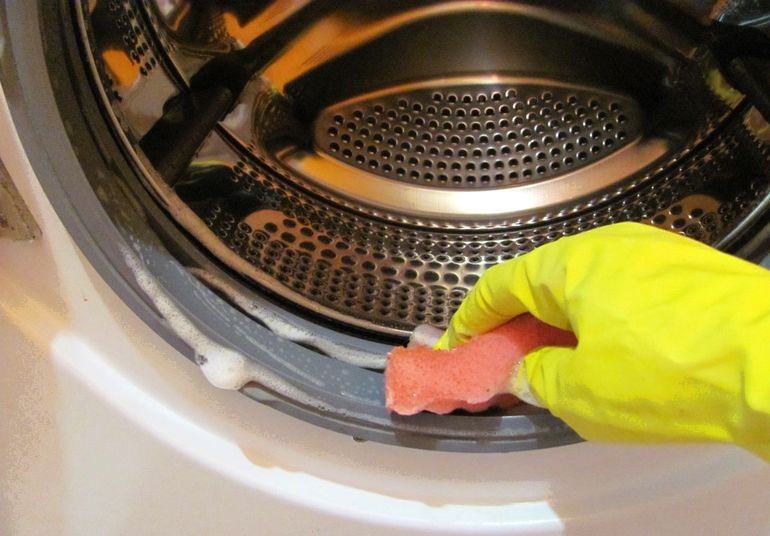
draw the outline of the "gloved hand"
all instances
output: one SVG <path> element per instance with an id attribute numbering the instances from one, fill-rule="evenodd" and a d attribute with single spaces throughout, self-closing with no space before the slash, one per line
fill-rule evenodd
<path id="1" fill-rule="evenodd" d="M 578 339 L 577 348 L 545 347 L 528 354 L 510 380 L 511 392 L 528 402 L 547 408 L 587 440 L 661 442 L 670 440 L 736 442 L 770 461 L 770 271 L 681 236 L 640 224 L 625 223 L 599 228 L 554 242 L 487 270 L 463 302 L 435 348 L 448 349 L 527 311 L 549 324 L 574 331 Z"/>

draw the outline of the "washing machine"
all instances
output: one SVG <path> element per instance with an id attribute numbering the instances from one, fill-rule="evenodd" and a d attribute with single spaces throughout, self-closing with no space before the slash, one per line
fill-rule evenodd
<path id="1" fill-rule="evenodd" d="M 424 323 L 442 328 L 484 269 L 567 235 L 614 222 L 638 221 L 677 232 L 767 266 L 770 249 L 770 9 L 762 1 L 708 2 L 417 1 L 64 0 L 2 3 L 0 42 L 0 343 L 1 353 L 0 533 L 14 534 L 767 534 L 770 530 L 770 466 L 729 445 L 629 445 L 586 443 L 546 410 L 523 405 L 474 414 L 395 416 L 385 410 L 382 374 L 388 350 Z"/>

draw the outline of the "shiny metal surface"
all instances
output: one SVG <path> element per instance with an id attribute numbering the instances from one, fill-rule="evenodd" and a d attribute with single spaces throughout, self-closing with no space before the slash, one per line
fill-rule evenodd
<path id="1" fill-rule="evenodd" d="M 601 101 L 591 89 L 558 85 L 549 80 L 508 79 L 498 76 L 466 80 L 432 80 L 366 95 L 326 108 L 315 121 L 314 140 L 319 150 L 360 169 L 404 182 L 452 187 L 481 188 L 536 181 L 579 168 L 601 158 L 639 136 L 641 114 L 636 105 L 621 96 L 603 95 Z"/>
<path id="2" fill-rule="evenodd" d="M 569 6 L 554 2 L 267 2 L 121 1 L 80 3 L 82 36 L 106 108 L 146 184 L 175 219 L 221 261 L 261 287 L 316 314 L 347 325 L 388 334 L 403 334 L 422 322 L 442 326 L 484 269 L 552 240 L 599 225 L 624 220 L 644 221 L 715 244 L 728 242 L 765 202 L 768 189 L 766 123 L 721 76 L 708 49 L 696 36 L 636 2 Z"/>

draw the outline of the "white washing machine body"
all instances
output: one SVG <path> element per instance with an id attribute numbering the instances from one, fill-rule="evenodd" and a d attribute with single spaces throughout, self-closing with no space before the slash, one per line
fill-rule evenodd
<path id="1" fill-rule="evenodd" d="M 132 228 L 133 218 L 161 211 L 144 187 L 117 180 L 129 164 L 121 160 L 128 146 L 115 146 L 114 132 L 99 122 L 104 111 L 90 98 L 79 99 L 94 82 L 83 70 L 83 57 L 68 22 L 34 4 L 5 2 L 0 10 L 0 160 L 42 232 L 33 241 L 0 240 L 0 534 L 490 534 L 770 534 L 770 465 L 729 445 L 620 445 L 585 443 L 513 452 L 448 452 L 531 447 L 569 442 L 574 436 L 562 423 L 546 414 L 493 417 L 434 417 L 432 428 L 408 419 L 392 419 L 381 406 L 381 375 L 364 367 L 336 368 L 324 378 L 310 373 L 330 362 L 319 351 L 301 362 L 303 347 L 243 314 L 190 275 L 190 267 L 171 253 L 208 258 L 189 247 L 180 229 L 149 217 Z M 211 350 L 244 348 L 238 337 L 253 340 L 259 352 L 236 354 L 268 370 L 294 367 L 300 380 L 318 380 L 321 403 L 343 399 L 338 405 L 314 406 L 262 382 L 264 389 L 246 388 L 256 401 L 239 392 L 214 388 L 190 356 L 205 364 Z M 371 420 L 339 417 L 365 399 Z M 336 328 L 335 335 L 347 342 L 365 339 Z M 317 317 L 285 312 L 297 324 Z M 173 227 L 174 240 L 150 242 Z M 144 263 L 135 270 L 129 262 L 134 252 Z M 366 349 L 375 344 L 384 356 L 386 345 L 367 339 Z M 119 1 L 98 5 L 117 13 Z M 61 39 L 39 39 L 44 28 Z M 512 435 L 495 434 L 507 421 Z M 148 291 L 154 281 L 166 294 Z M 97 1 L 58 6 L 97 6 Z M 398 443 L 435 447 L 414 450 Z M 114 12 L 108 20 L 127 26 Z M 99 26 L 113 39 L 111 24 Z M 62 56 L 54 43 L 67 44 Z M 167 296 L 176 308 L 163 308 Z M 333 329 L 318 321 L 318 331 Z M 365 380 L 363 388 L 349 378 Z"/>
<path id="2" fill-rule="evenodd" d="M 99 276 L 75 246 L 34 175 L 4 97 L 0 102 L 0 156 L 43 234 L 29 243 L 0 239 L 0 400 L 4 417 L 0 422 L 0 532 L 7 534 L 556 534 L 770 534 L 770 467 L 736 447 L 713 445 L 625 446 L 584 443 L 542 450 L 495 454 L 435 452 L 364 442 L 300 421 L 232 391 L 219 390 L 208 383 L 198 368 L 141 321 Z"/>

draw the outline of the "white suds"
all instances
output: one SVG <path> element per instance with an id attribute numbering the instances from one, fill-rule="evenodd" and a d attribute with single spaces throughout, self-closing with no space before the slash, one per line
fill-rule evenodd
<path id="1" fill-rule="evenodd" d="M 438 341 L 443 334 L 443 330 L 427 324 L 417 326 L 417 328 L 412 332 L 407 347 L 417 347 L 422 346 L 433 347 Z"/>
<path id="2" fill-rule="evenodd" d="M 281 394 L 297 399 L 307 398 L 301 392 L 273 373 L 265 369 L 236 351 L 213 341 L 199 330 L 194 325 L 177 307 L 156 282 L 132 252 L 124 248 L 123 255 L 138 284 L 177 335 L 194 350 L 198 362 L 203 373 L 210 383 L 218 388 L 236 390 L 241 388 L 249 382 L 255 381 Z"/>
<path id="3" fill-rule="evenodd" d="M 254 382 L 271 392 L 303 405 L 315 408 L 323 412 L 345 415 L 347 417 L 365 419 L 367 415 L 348 410 L 342 411 L 303 391 L 267 368 L 231 348 L 226 347 L 212 340 L 198 329 L 175 304 L 147 270 L 134 252 L 122 246 L 121 248 L 126 264 L 133 274 L 136 282 L 177 336 L 194 350 L 196 357 L 196 361 L 207 380 L 216 387 L 231 390 L 238 390 L 250 382 Z"/>
<path id="4" fill-rule="evenodd" d="M 296 343 L 302 343 L 314 347 L 333 358 L 356 366 L 377 369 L 384 369 L 386 361 L 386 356 L 344 346 L 334 341 L 319 336 L 301 327 L 293 325 L 272 311 L 256 302 L 245 297 L 228 283 L 201 269 L 190 269 L 191 273 L 208 285 L 223 293 L 230 300 L 247 313 L 264 323 L 266 327 L 279 336 Z"/>

